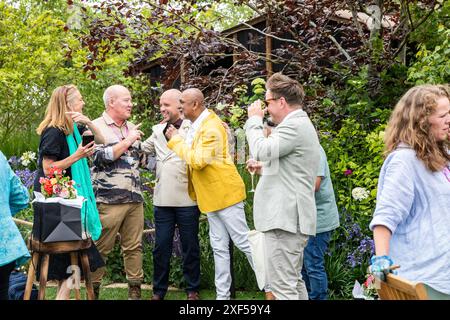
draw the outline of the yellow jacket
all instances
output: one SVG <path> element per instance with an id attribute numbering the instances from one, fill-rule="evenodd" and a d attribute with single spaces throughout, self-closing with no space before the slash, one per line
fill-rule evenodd
<path id="1" fill-rule="evenodd" d="M 168 143 L 168 148 L 172 150 L 182 159 L 188 164 L 188 188 L 189 196 L 198 203 L 199 208 L 202 213 L 206 213 L 224 209 L 241 201 L 246 198 L 245 187 L 244 183 L 235 166 L 229 154 L 226 132 L 219 117 L 211 110 L 209 115 L 202 123 L 195 135 L 191 147 L 184 143 L 184 139 L 179 135 L 175 135 Z"/>

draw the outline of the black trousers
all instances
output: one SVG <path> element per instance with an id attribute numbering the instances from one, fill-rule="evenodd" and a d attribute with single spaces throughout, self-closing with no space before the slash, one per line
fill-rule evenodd
<path id="1" fill-rule="evenodd" d="M 163 207 L 155 206 L 154 210 L 156 238 L 153 253 L 154 272 L 153 281 L 153 293 L 158 295 L 163 298 L 167 292 L 170 268 L 170 259 L 172 255 L 174 237 L 175 225 L 178 225 L 181 244 L 181 253 L 183 261 L 183 274 L 187 284 L 186 289 L 187 292 L 198 292 L 200 284 L 200 252 L 198 235 L 200 211 L 197 206 L 187 207 Z"/>
<path id="2" fill-rule="evenodd" d="M 8 294 L 9 286 L 9 280 L 11 272 L 14 270 L 15 265 L 15 261 L 12 262 L 6 265 L 0 267 L 0 300 L 9 300 Z"/>

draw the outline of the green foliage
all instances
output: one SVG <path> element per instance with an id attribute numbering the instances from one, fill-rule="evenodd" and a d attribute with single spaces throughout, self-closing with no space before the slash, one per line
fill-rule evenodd
<path id="1" fill-rule="evenodd" d="M 38 137 L 34 131 L 42 119 L 51 93 L 57 86 L 72 83 L 77 85 L 86 103 L 84 111 L 90 118 L 96 118 L 105 110 L 102 99 L 103 91 L 112 84 L 122 84 L 128 87 L 135 99 L 137 114 L 150 115 L 138 111 L 146 109 L 151 110 L 148 100 L 149 82 L 145 77 L 125 77 L 124 72 L 133 56 L 133 50 L 129 49 L 119 55 L 113 54 L 103 61 L 97 62 L 99 69 L 94 80 L 84 72 L 84 63 L 88 54 L 87 49 L 82 49 L 81 44 L 76 36 L 78 32 L 83 32 L 84 28 L 64 31 L 65 22 L 68 14 L 66 1 L 55 1 L 50 4 L 43 2 L 38 5 L 27 0 L 20 1 L 14 6 L 10 5 L 4 0 L 0 0 L 0 98 L 0 142 L 0 148 L 10 154 L 18 154 L 26 150 L 37 150 Z M 147 120 L 148 124 L 143 127 L 148 130 L 151 125 L 151 120 Z M 67 56 L 69 46 L 72 54 Z"/>
<path id="2" fill-rule="evenodd" d="M 28 12 L 26 6 L 21 5 L 17 8 L 7 5 L 4 1 L 0 1 L 0 94 L 2 98 L 0 102 L 0 121 L 2 125 L 0 129 L 1 139 L 5 140 L 13 131 L 30 130 L 30 124 L 34 124 L 39 113 L 48 98 L 49 84 L 62 76 L 60 66 L 63 60 L 63 53 L 61 49 L 66 41 L 66 34 L 61 32 L 64 25 L 63 21 L 54 17 L 48 12 Z"/>
<path id="3" fill-rule="evenodd" d="M 337 246 L 337 241 L 332 241 L 329 246 L 329 250 L 331 254 L 325 256 L 325 269 L 327 273 L 328 278 L 329 298 L 330 300 L 341 299 L 351 299 L 351 293 L 353 288 L 354 282 L 351 280 L 355 279 L 351 268 L 349 268 L 347 262 L 347 258 L 348 252 L 343 250 Z"/>
<path id="4" fill-rule="evenodd" d="M 249 88 L 246 84 L 236 87 L 233 91 L 236 98 L 236 102 L 230 106 L 224 105 L 218 105 L 219 110 L 228 109 L 229 115 L 223 120 L 230 124 L 232 128 L 242 128 L 247 118 L 246 107 L 255 101 L 259 99 L 264 101 L 265 87 L 265 80 L 261 78 L 255 78 L 251 83 L 251 88 L 252 96 L 247 96 Z"/>
<path id="5" fill-rule="evenodd" d="M 332 134 L 322 135 L 321 143 L 327 153 L 334 187 L 337 192 L 337 203 L 340 208 L 345 208 L 352 211 L 357 211 L 366 215 L 370 215 L 370 209 L 373 208 L 375 196 L 371 190 L 376 190 L 380 168 L 383 161 L 382 156 L 384 125 L 382 125 L 372 132 L 367 132 L 363 130 L 361 124 L 352 119 L 346 119 L 341 129 L 334 135 Z M 351 196 L 351 192 L 354 187 L 363 187 L 369 190 L 372 194 L 369 198 L 357 203 L 349 200 Z M 347 170 L 352 170 L 351 174 L 347 176 L 343 174 Z"/>
<path id="6" fill-rule="evenodd" d="M 432 48 L 441 45 L 445 38 L 445 33 L 439 33 L 438 31 L 442 26 L 446 29 L 450 29 L 450 21 L 448 18 L 450 14 L 450 2 L 447 0 L 437 0 L 436 5 L 433 11 L 424 10 L 420 4 L 410 4 L 410 10 L 414 21 L 419 21 L 429 14 L 432 14 L 425 21 L 414 30 L 410 36 L 410 43 L 414 45 L 419 44 L 426 44 L 427 47 Z"/>
<path id="7" fill-rule="evenodd" d="M 212 25 L 214 29 L 221 31 L 233 27 L 243 21 L 249 20 L 254 15 L 254 11 L 245 5 L 240 6 L 236 6 L 232 1 L 227 0 L 223 0 L 219 2 L 213 1 L 202 1 L 200 2 L 211 3 L 210 9 L 204 12 L 200 12 L 197 16 L 198 23 L 207 26 Z"/>
<path id="8" fill-rule="evenodd" d="M 438 35 L 443 37 L 443 42 L 433 48 L 430 51 L 425 43 L 419 45 L 419 50 L 416 55 L 417 61 L 408 69 L 408 80 L 417 85 L 426 83 L 433 84 L 444 84 L 450 82 L 450 29 L 444 27 L 444 25 L 440 25 L 438 29 Z"/>

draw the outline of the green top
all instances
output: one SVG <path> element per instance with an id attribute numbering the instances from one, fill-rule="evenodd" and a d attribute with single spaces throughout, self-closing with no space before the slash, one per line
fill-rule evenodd
<path id="1" fill-rule="evenodd" d="M 330 176 L 330 172 L 326 155 L 324 149 L 320 145 L 320 164 L 317 176 L 322 178 L 319 190 L 315 194 L 315 199 L 317 210 L 317 222 L 316 233 L 321 233 L 333 230 L 339 227 L 339 217 L 338 210 L 335 199 L 335 196 L 332 183 Z"/>

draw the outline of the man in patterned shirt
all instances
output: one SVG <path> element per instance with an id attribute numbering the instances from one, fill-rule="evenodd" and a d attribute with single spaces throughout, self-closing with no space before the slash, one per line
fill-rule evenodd
<path id="1" fill-rule="evenodd" d="M 96 245 L 104 260 L 114 247 L 116 235 L 120 233 L 125 270 L 129 288 L 128 298 L 132 300 L 139 300 L 141 295 L 141 283 L 143 279 L 142 258 L 142 234 L 144 226 L 144 219 L 143 200 L 139 170 L 144 155 L 140 150 L 140 141 L 142 133 L 137 126 L 126 120 L 131 116 L 132 104 L 131 94 L 127 88 L 119 85 L 113 85 L 105 90 L 103 98 L 106 110 L 101 116 L 93 121 L 105 137 L 105 144 L 97 147 L 95 152 L 92 171 L 93 185 L 102 226 L 102 234 Z M 96 299 L 98 295 L 101 281 L 105 271 L 102 267 L 92 274 Z"/>

